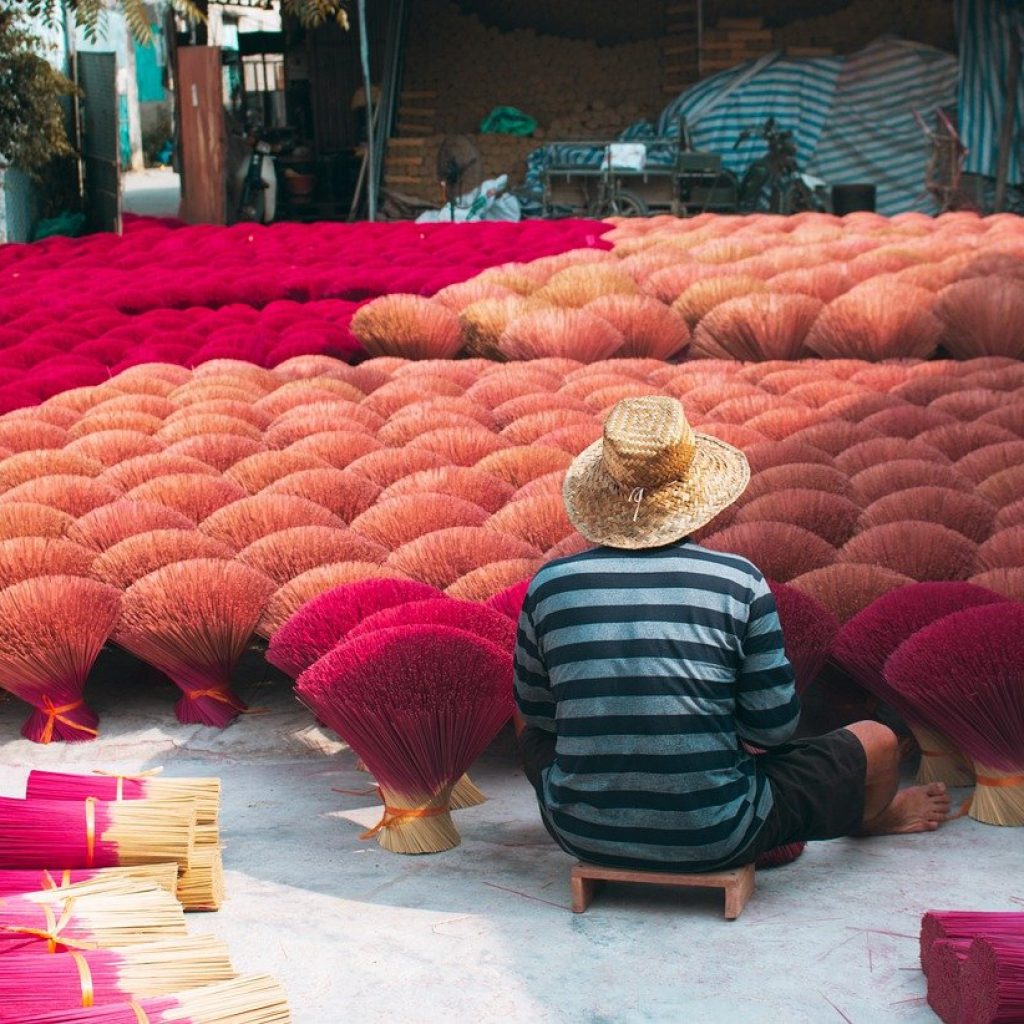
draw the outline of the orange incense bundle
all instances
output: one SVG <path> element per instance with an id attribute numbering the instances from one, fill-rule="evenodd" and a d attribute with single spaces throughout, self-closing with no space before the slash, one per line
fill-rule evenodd
<path id="1" fill-rule="evenodd" d="M 102 801 L 89 797 L 83 800 L 51 800 L 0 798 L 0 868 L 42 869 L 95 868 L 173 861 L 183 870 L 189 867 L 195 842 L 196 813 L 194 800 L 141 800 L 117 802 Z"/>

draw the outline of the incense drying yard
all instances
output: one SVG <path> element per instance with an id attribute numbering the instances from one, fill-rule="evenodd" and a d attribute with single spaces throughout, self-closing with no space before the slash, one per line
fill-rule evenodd
<path id="1" fill-rule="evenodd" d="M 96 776 L 75 835 L 52 853 L 0 824 L 0 870 L 113 867 L 129 857 L 123 819 L 154 779 L 220 777 L 219 821 L 198 822 L 207 858 L 224 858 L 224 900 L 209 869 L 208 913 L 187 915 L 187 931 L 225 940 L 237 975 L 273 975 L 291 1011 L 249 1019 L 328 1024 L 356 1015 L 372 1020 L 928 1022 L 944 997 L 919 964 L 921 916 L 929 911 L 1024 912 L 1024 362 L 1024 229 L 1016 216 L 854 214 L 447 225 L 377 224 L 186 227 L 174 221 L 130 220 L 125 234 L 0 247 L 0 687 L 0 799 L 25 797 L 28 773 L 46 770 Z M 571 913 L 568 858 L 546 835 L 511 737 L 511 655 L 525 584 L 546 560 L 586 549 L 561 503 L 564 472 L 624 397 L 676 396 L 696 428 L 743 449 L 753 476 L 742 498 L 699 532 L 698 543 L 751 558 L 771 581 L 804 709 L 803 735 L 877 717 L 904 737 L 904 780 L 946 781 L 958 816 L 932 834 L 808 844 L 773 850 L 738 921 L 723 920 L 721 891 L 607 885 L 584 915 Z M 194 867 L 182 853 L 177 892 Z"/>

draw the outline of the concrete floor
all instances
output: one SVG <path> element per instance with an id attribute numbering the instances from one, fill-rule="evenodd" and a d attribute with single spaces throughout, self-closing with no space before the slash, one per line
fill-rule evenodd
<path id="1" fill-rule="evenodd" d="M 137 172 L 125 172 L 122 177 L 123 189 L 123 211 L 142 216 L 163 217 L 177 217 L 180 203 L 180 177 L 169 168 L 152 168 Z"/>
<path id="2" fill-rule="evenodd" d="M 224 779 L 223 829 L 229 898 L 221 913 L 189 917 L 194 931 L 215 932 L 229 943 L 237 970 L 274 972 L 288 989 L 296 1024 L 461 1021 L 509 1024 L 731 1024 L 756 1021 L 760 1024 L 912 1024 L 936 1020 L 924 1002 L 924 979 L 916 965 L 919 916 L 928 908 L 1020 909 L 1024 904 L 1024 832 L 957 820 L 934 835 L 814 844 L 793 866 L 759 873 L 757 892 L 738 922 L 723 920 L 720 893 L 628 887 L 605 889 L 584 917 L 569 912 L 569 858 L 550 842 L 537 817 L 531 791 L 515 764 L 510 737 L 503 734 L 471 773 L 491 800 L 456 816 L 464 843 L 449 853 L 419 858 L 392 855 L 357 836 L 380 815 L 372 800 L 334 791 L 366 789 L 368 776 L 355 770 L 353 755 L 316 729 L 284 684 L 265 683 L 241 692 L 265 713 L 249 715 L 223 732 L 178 725 L 173 718 L 174 690 L 137 688 L 125 673 L 89 696 L 102 718 L 100 740 L 88 744 L 39 746 L 14 738 L 0 745 L 0 795 L 22 795 L 26 770 L 36 766 L 137 770 L 162 763 L 169 775 L 218 774 Z M 0 704 L 0 737 L 17 736 L 25 708 L 10 699 Z"/>

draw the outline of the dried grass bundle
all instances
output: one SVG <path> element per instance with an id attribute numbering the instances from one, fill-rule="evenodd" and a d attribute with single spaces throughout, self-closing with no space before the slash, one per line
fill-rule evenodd
<path id="1" fill-rule="evenodd" d="M 394 498 L 420 494 L 439 494 L 448 495 L 479 506 L 489 513 L 495 512 L 509 500 L 514 491 L 512 485 L 492 474 L 476 468 L 450 466 L 416 472 L 401 478 L 381 492 L 377 504 L 381 504 Z"/>
<path id="2" fill-rule="evenodd" d="M 909 577 L 877 565 L 838 562 L 833 565 L 804 574 L 790 581 L 792 586 L 817 600 L 831 611 L 840 623 L 844 623 L 884 594 L 894 589 L 915 582 Z"/>
<path id="3" fill-rule="evenodd" d="M 950 582 L 915 583 L 895 589 L 882 596 L 849 620 L 840 631 L 835 643 L 835 659 L 859 684 L 898 711 L 912 728 L 921 751 L 921 762 L 918 772 L 919 782 L 941 781 L 956 786 L 973 785 L 973 770 L 950 742 L 928 719 L 916 714 L 914 706 L 905 701 L 900 690 L 889 685 L 883 672 L 886 661 L 897 647 L 922 628 L 955 611 L 999 601 L 999 595 L 969 583 Z"/>
<path id="4" fill-rule="evenodd" d="M 985 588 L 1013 600 L 1024 601 L 1024 568 L 1018 567 L 1000 569 L 993 569 L 973 575 L 968 582 Z"/>
<path id="5" fill-rule="evenodd" d="M 75 576 L 88 576 L 95 552 L 71 541 L 54 538 L 19 537 L 0 542 L 0 589 L 34 577 L 52 575 Z"/>
<path id="6" fill-rule="evenodd" d="M 0 957 L 0 984 L 5 992 L 5 1005 L 0 1019 L 21 1020 L 49 1011 L 86 1007 L 170 994 L 234 978 L 226 945 L 206 935 L 163 940 L 118 950 L 81 950 L 68 955 L 43 957 L 30 953 Z"/>
<path id="7" fill-rule="evenodd" d="M 547 550 L 575 531 L 567 516 L 563 499 L 560 494 L 543 494 L 514 500 L 490 517 L 486 524 L 488 528 L 526 542 L 541 551 Z"/>
<path id="8" fill-rule="evenodd" d="M 322 506 L 304 498 L 293 495 L 262 493 L 244 498 L 216 511 L 199 526 L 202 532 L 240 550 L 269 534 L 296 526 L 324 526 L 340 528 L 344 525 L 340 519 Z"/>
<path id="9" fill-rule="evenodd" d="M 474 503 L 449 495 L 426 492 L 399 496 L 381 501 L 353 520 L 351 527 L 353 531 L 369 539 L 384 550 L 390 551 L 425 534 L 447 527 L 464 526 L 482 526 L 488 517 L 487 511 Z"/>
<path id="10" fill-rule="evenodd" d="M 864 509 L 858 524 L 859 529 L 864 530 L 889 523 L 916 520 L 932 522 L 956 531 L 977 544 L 984 542 L 991 534 L 996 514 L 996 507 L 983 498 L 962 491 L 937 487 L 914 487 L 883 496 Z"/>
<path id="11" fill-rule="evenodd" d="M 393 355 L 411 359 L 453 358 L 462 346 L 462 335 L 457 314 L 442 303 L 412 295 L 394 294 L 375 299 L 358 310 L 352 320 L 350 328 L 357 339 L 372 356 Z"/>
<path id="12" fill-rule="evenodd" d="M 157 530 L 194 530 L 194 522 L 180 513 L 162 504 L 132 500 L 120 500 L 93 510 L 66 528 L 68 539 L 101 552 L 132 536 Z"/>
<path id="13" fill-rule="evenodd" d="M 515 490 L 537 477 L 559 470 L 565 470 L 572 461 L 572 456 L 562 450 L 535 445 L 526 447 L 512 447 L 485 457 L 476 465 L 477 469 L 490 474 L 506 482 Z"/>
<path id="14" fill-rule="evenodd" d="M 541 559 L 508 559 L 487 564 L 471 571 L 458 579 L 444 590 L 447 596 L 467 601 L 488 601 L 495 595 L 508 588 L 515 581 L 521 580 L 525 577 L 531 577 L 541 564 Z M 546 560 L 554 557 L 551 549 L 545 555 Z"/>
<path id="15" fill-rule="evenodd" d="M 961 534 L 936 523 L 913 519 L 888 523 L 868 529 L 851 539 L 838 553 L 838 561 L 878 565 L 919 581 L 965 580 L 974 573 L 979 547 Z"/>
<path id="16" fill-rule="evenodd" d="M 610 358 L 624 343 L 623 335 L 607 321 L 582 309 L 566 308 L 550 308 L 526 313 L 513 319 L 498 338 L 498 350 L 507 358 L 515 360 L 528 360 L 551 356 L 567 356 L 590 362 Z"/>
<path id="17" fill-rule="evenodd" d="M 187 868 L 193 851 L 196 825 L 196 803 L 189 799 L 162 800 L 102 801 L 92 798 L 55 800 L 0 798 L 0 831 L 4 867 L 22 869 L 99 868 L 151 863 L 176 863 L 181 871 Z M 123 880 L 92 882 L 94 888 L 146 888 L 140 884 Z M 41 903 L 51 902 L 45 897 L 72 894 L 74 887 L 33 895 Z M 152 888 L 166 899 L 168 894 L 157 886 Z M 0 951 L 6 938 L 0 928 Z"/>
<path id="18" fill-rule="evenodd" d="M 302 574 L 280 588 L 273 595 L 257 628 L 258 635 L 269 639 L 303 606 L 321 594 L 346 584 L 372 580 L 404 581 L 408 578 L 396 569 L 375 563 L 357 562 L 344 562 L 325 565 Z"/>
<path id="19" fill-rule="evenodd" d="M 435 852 L 458 845 L 459 837 L 450 816 L 450 797 L 453 786 L 511 715 L 511 656 L 487 641 L 462 630 L 443 626 L 415 625 L 391 630 L 379 630 L 342 644 L 316 663 L 297 680 L 298 697 L 345 739 L 371 770 L 380 787 L 385 812 L 379 825 L 365 834 L 393 852 L 416 853 Z"/>
<path id="20" fill-rule="evenodd" d="M 934 311 L 944 326 L 941 342 L 944 349 L 957 359 L 997 355 L 1018 359 L 1024 356 L 1024 281 L 1006 277 L 986 275 L 952 283 L 939 292 L 935 300 Z"/>
<path id="21" fill-rule="evenodd" d="M 695 331 L 705 316 L 718 306 L 727 301 L 751 296 L 766 291 L 766 284 L 755 276 L 723 275 L 697 281 L 681 292 L 672 304 L 672 310 L 682 317 L 691 331 Z M 693 340 L 693 354 L 715 357 L 722 357 L 722 352 L 704 351 L 702 339 L 695 334 Z M 731 354 L 726 351 L 724 357 L 729 358 Z"/>
<path id="22" fill-rule="evenodd" d="M 169 455 L 187 456 L 222 473 L 240 461 L 264 450 L 265 446 L 261 440 L 232 433 L 217 433 L 215 434 L 202 434 L 188 437 L 168 445 L 164 452 Z"/>
<path id="23" fill-rule="evenodd" d="M 10 455 L 0 460 L 0 493 L 37 478 L 55 475 L 66 475 L 95 477 L 104 471 L 102 464 L 81 454 L 60 449 L 43 449 L 22 452 Z"/>
<path id="24" fill-rule="evenodd" d="M 265 576 L 240 563 L 211 559 L 194 559 L 162 567 L 137 581 L 125 591 L 121 618 L 114 635 L 115 642 L 170 677 L 184 693 L 175 708 L 179 722 L 224 727 L 247 707 L 230 689 L 231 675 L 261 617 L 274 588 Z"/>
<path id="25" fill-rule="evenodd" d="M 717 531 L 704 540 L 703 544 L 711 549 L 738 554 L 749 559 L 769 578 L 782 582 L 787 582 L 800 575 L 832 564 L 836 556 L 835 549 L 820 537 L 807 530 L 786 523 L 756 522 L 731 526 Z"/>
<path id="26" fill-rule="evenodd" d="M 0 685 L 36 709 L 22 728 L 22 736 L 46 744 L 55 739 L 71 742 L 92 739 L 97 733 L 98 717 L 85 705 L 82 694 L 89 671 L 117 621 L 120 609 L 120 592 L 93 580 L 63 575 L 48 575 L 25 580 L 0 590 L 0 614 L 6 624 L 0 635 Z"/>
<path id="27" fill-rule="evenodd" d="M 121 495 L 120 491 L 91 477 L 63 474 L 56 474 L 31 480 L 10 489 L 0 496 L 0 503 L 16 502 L 21 503 L 26 502 L 47 505 L 77 518 L 99 507 L 117 500 Z"/>
<path id="28" fill-rule="evenodd" d="M 839 625 L 833 614 L 815 599 L 788 585 L 777 583 L 770 583 L 775 601 L 784 639 L 786 654 L 793 668 L 797 692 L 802 694 L 815 681 L 832 649 Z"/>
<path id="29" fill-rule="evenodd" d="M 802 488 L 794 488 L 766 493 L 759 497 L 745 502 L 734 518 L 735 523 L 775 522 L 792 524 L 814 533 L 833 547 L 841 547 L 853 534 L 862 509 L 847 498 L 821 490 Z"/>
<path id="30" fill-rule="evenodd" d="M 273 581 L 277 586 L 281 586 L 303 573 L 326 564 L 348 561 L 383 562 L 387 557 L 388 549 L 352 530 L 318 526 L 298 526 L 272 533 L 241 550 L 237 556 L 239 560 L 257 570 Z"/>
<path id="31" fill-rule="evenodd" d="M 928 358 L 937 348 L 943 329 L 941 322 L 929 311 L 932 295 L 926 290 L 886 280 L 872 281 L 868 280 L 828 303 L 806 337 L 806 347 L 826 358 L 862 358 L 874 361 L 897 358 Z"/>
<path id="32" fill-rule="evenodd" d="M 478 301 L 459 311 L 459 320 L 462 330 L 466 351 L 472 355 L 492 359 L 503 359 L 498 343 L 501 336 L 512 321 L 530 311 L 530 305 L 522 297 L 510 295 L 506 297 L 493 297 Z"/>
<path id="33" fill-rule="evenodd" d="M 383 610 L 412 603 L 441 598 L 441 591 L 426 584 L 406 579 L 382 578 L 364 580 L 335 587 L 318 595 L 302 606 L 273 634 L 266 653 L 266 660 L 293 678 L 297 678 L 301 673 L 345 638 L 348 632 L 364 620 Z"/>
<path id="34" fill-rule="evenodd" d="M 195 458 L 173 453 L 161 452 L 153 454 L 135 457 L 102 471 L 101 481 L 125 492 L 139 485 L 157 478 L 177 474 L 204 474 L 210 476 L 218 476 L 218 469 Z"/>
<path id="35" fill-rule="evenodd" d="M 443 589 L 474 569 L 488 563 L 516 558 L 525 559 L 540 559 L 540 549 L 525 542 L 483 527 L 453 527 L 427 534 L 402 546 L 389 557 L 386 565 L 410 577 Z"/>
<path id="36" fill-rule="evenodd" d="M 126 500 L 159 504 L 172 509 L 196 524 L 208 518 L 213 512 L 245 497 L 245 491 L 235 483 L 218 476 L 186 473 L 157 477 L 138 485 L 125 495 Z"/>
<path id="37" fill-rule="evenodd" d="M 699 356 L 748 360 L 797 359 L 808 354 L 804 344 L 808 333 L 824 306 L 820 300 L 800 294 L 783 295 L 769 292 L 764 294 L 750 294 L 720 302 L 701 316 L 693 338 L 692 352 Z M 675 309 L 692 293 L 692 289 L 676 303 Z"/>
<path id="38" fill-rule="evenodd" d="M 957 611 L 926 626 L 900 645 L 885 663 L 884 674 L 888 685 L 898 690 L 915 713 L 941 730 L 974 762 L 977 785 L 969 812 L 976 820 L 999 825 L 1024 825 L 1024 699 L 1021 670 L 1024 607 L 1016 602 L 1003 601 Z"/>
<path id="39" fill-rule="evenodd" d="M 104 467 L 108 468 L 134 457 L 160 452 L 163 448 L 162 444 L 152 436 L 135 432 L 120 430 L 113 430 L 90 434 L 69 443 L 65 450 L 80 454 L 101 463 Z"/>
<path id="40" fill-rule="evenodd" d="M 402 449 L 384 448 L 354 460 L 347 468 L 350 472 L 360 474 L 381 488 L 387 488 L 404 478 L 424 471 L 442 468 L 445 464 L 443 457 L 437 453 L 423 449 Z"/>
<path id="41" fill-rule="evenodd" d="M 1013 526 L 998 531 L 994 534 L 978 548 L 977 555 L 978 572 L 994 569 L 1020 568 L 1024 567 L 1024 526 Z"/>
<path id="42" fill-rule="evenodd" d="M 127 879 L 110 878 L 76 884 L 62 889 L 9 897 L 0 907 L 0 954 L 82 951 L 89 948 L 121 948 L 184 936 L 186 932 L 182 908 L 175 898 L 160 887 Z M 183 812 L 188 805 L 147 801 L 120 805 L 94 804 L 98 829 L 101 810 L 115 812 L 124 823 L 119 830 L 122 842 L 139 850 L 172 846 L 182 849 L 181 834 L 186 827 L 172 828 L 171 810 L 176 806 Z M 50 833 L 58 845 L 53 852 L 68 844 L 70 835 L 80 833 L 81 856 L 85 857 L 85 817 L 82 804 L 54 801 L 30 802 L 31 812 L 16 812 L 6 805 L 28 802 L 3 800 L 5 818 L 17 814 L 21 820 L 17 827 L 4 823 L 3 831 L 21 826 L 32 817 L 51 810 L 57 820 L 66 816 L 67 835 Z M 103 848 L 114 843 L 97 838 L 96 847 Z M 44 818 L 39 827 L 48 828 Z M 146 826 L 152 831 L 147 837 Z"/>
<path id="43" fill-rule="evenodd" d="M 97 557 L 93 554 L 91 573 L 93 577 L 123 590 L 150 573 L 172 563 L 201 558 L 231 560 L 235 553 L 229 546 L 194 529 L 184 530 L 172 529 L 149 531 L 134 535 L 112 545 Z"/>
<path id="44" fill-rule="evenodd" d="M 326 509 L 343 522 L 349 522 L 373 504 L 381 490 L 379 486 L 354 469 L 338 470 L 331 467 L 321 467 L 297 472 L 281 478 L 266 487 L 261 494 L 291 496 L 309 501 Z"/>
<path id="45" fill-rule="evenodd" d="M 609 294 L 601 296 L 585 306 L 584 310 L 600 317 L 612 325 L 624 338 L 623 344 L 614 354 L 621 358 L 648 357 L 658 359 L 667 359 L 680 353 L 689 344 L 690 334 L 687 324 L 678 314 L 654 298 L 642 295 Z"/>
<path id="46" fill-rule="evenodd" d="M 850 478 L 850 485 L 854 498 L 866 507 L 881 498 L 897 492 L 919 487 L 934 487 L 969 492 L 973 489 L 969 480 L 957 472 L 953 467 L 928 461 L 906 458 L 874 466 L 859 472 Z"/>
<path id="47" fill-rule="evenodd" d="M 65 535 L 74 522 L 72 517 L 52 507 L 31 502 L 0 503 L 0 539 L 7 540 L 22 537 L 47 537 L 58 538 Z"/>

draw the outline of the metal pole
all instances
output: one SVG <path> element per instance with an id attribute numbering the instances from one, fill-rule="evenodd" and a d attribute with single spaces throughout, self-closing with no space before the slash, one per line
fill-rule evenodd
<path id="1" fill-rule="evenodd" d="M 368 43 L 365 0 L 358 0 L 358 17 L 360 37 L 360 54 L 363 74 L 366 105 L 367 141 L 366 168 L 368 220 L 375 221 L 377 210 L 377 178 L 375 165 L 374 114 Z"/>

